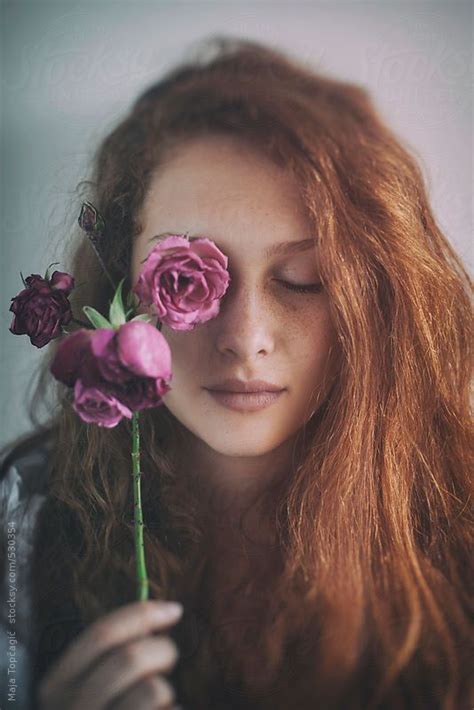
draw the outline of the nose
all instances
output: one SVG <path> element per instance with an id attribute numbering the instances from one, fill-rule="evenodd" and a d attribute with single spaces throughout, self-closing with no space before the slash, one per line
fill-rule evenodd
<path id="1" fill-rule="evenodd" d="M 250 362 L 273 352 L 275 347 L 275 318 L 263 294 L 251 286 L 237 285 L 234 278 L 221 302 L 218 316 L 212 321 L 215 331 L 215 345 L 217 350 L 221 355 L 246 362 Z"/>

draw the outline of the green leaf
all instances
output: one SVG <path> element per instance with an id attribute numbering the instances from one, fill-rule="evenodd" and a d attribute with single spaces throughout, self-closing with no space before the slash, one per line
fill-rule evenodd
<path id="1" fill-rule="evenodd" d="M 131 321 L 136 321 L 136 320 L 148 322 L 152 322 L 154 318 L 152 315 L 148 314 L 140 314 L 131 319 Z"/>
<path id="2" fill-rule="evenodd" d="M 134 302 L 134 296 L 133 291 L 129 291 L 127 295 L 126 302 L 126 306 L 129 307 L 133 306 Z"/>
<path id="3" fill-rule="evenodd" d="M 92 307 L 88 306 L 84 306 L 83 311 L 89 320 L 95 328 L 105 328 L 110 329 L 114 326 L 102 315 L 98 311 Z"/>
<path id="4" fill-rule="evenodd" d="M 126 322 L 126 318 L 122 296 L 122 288 L 125 278 L 123 278 L 117 287 L 114 297 L 110 306 L 109 313 L 109 319 L 112 325 L 112 327 L 117 328 Z"/>

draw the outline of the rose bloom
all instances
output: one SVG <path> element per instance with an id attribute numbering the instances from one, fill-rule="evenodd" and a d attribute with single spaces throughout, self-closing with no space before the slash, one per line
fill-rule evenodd
<path id="1" fill-rule="evenodd" d="M 280 469 L 289 470 L 295 436 L 319 407 L 335 378 L 337 339 L 331 317 L 328 296 L 320 284 L 317 246 L 296 185 L 288 173 L 235 137 L 213 135 L 183 142 L 153 177 L 142 211 L 143 230 L 133 243 L 132 284 L 137 282 L 143 263 L 156 242 L 170 234 L 190 233 L 190 239 L 208 237 L 229 258 L 230 283 L 215 317 L 186 333 L 164 324 L 162 330 L 171 348 L 173 367 L 173 387 L 163 398 L 164 404 L 184 428 L 188 444 L 182 452 L 184 471 L 201 472 L 220 489 L 226 489 L 232 502 L 236 492 L 260 483 Z M 218 395 L 214 389 L 228 377 L 245 381 L 262 379 L 280 388 L 279 396 L 269 395 L 266 407 L 253 406 L 258 398 Z"/>
<path id="2" fill-rule="evenodd" d="M 45 346 L 53 339 L 62 334 L 62 326 L 66 325 L 71 321 L 72 315 L 71 308 L 68 297 L 74 286 L 74 278 L 65 272 L 55 271 L 52 275 L 51 279 L 47 280 L 37 274 L 32 274 L 25 279 L 26 287 L 13 299 L 9 310 L 15 314 L 9 330 L 14 334 L 25 334 L 29 336 L 32 344 L 39 348 Z"/>
<path id="3" fill-rule="evenodd" d="M 76 410 L 85 421 L 114 427 L 123 416 L 131 417 L 132 412 L 161 405 L 163 394 L 170 389 L 168 382 L 172 378 L 170 349 L 163 335 L 153 326 L 148 323 L 133 320 L 124 324 L 118 329 L 81 329 L 66 337 L 59 345 L 51 366 L 51 371 L 55 378 L 74 389 Z"/>
<path id="4" fill-rule="evenodd" d="M 143 305 L 153 305 L 152 312 L 156 314 L 161 322 L 176 330 L 192 330 L 197 324 L 205 322 L 216 316 L 219 311 L 219 303 L 227 288 L 230 280 L 227 270 L 227 258 L 208 238 L 195 239 L 192 244 L 183 236 L 175 235 L 157 243 L 148 256 L 133 289 Z"/>
<path id="5" fill-rule="evenodd" d="M 132 412 L 112 395 L 96 387 L 86 387 L 79 378 L 74 385 L 74 398 L 73 407 L 83 421 L 107 428 L 115 427 L 119 423 L 123 417 L 132 418 Z"/>
<path id="6" fill-rule="evenodd" d="M 131 321 L 121 326 L 118 330 L 100 329 L 94 331 L 90 341 L 91 351 L 103 379 L 109 388 L 122 403 L 134 411 L 157 406 L 162 403 L 162 397 L 170 388 L 168 384 L 172 377 L 171 366 L 171 354 L 168 344 L 160 331 L 150 324 L 142 321 Z"/>

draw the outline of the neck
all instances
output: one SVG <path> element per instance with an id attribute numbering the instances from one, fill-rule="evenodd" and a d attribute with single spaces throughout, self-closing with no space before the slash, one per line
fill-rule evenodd
<path id="1" fill-rule="evenodd" d="M 178 469 L 181 475 L 194 478 L 190 483 L 196 486 L 201 500 L 205 503 L 208 510 L 222 520 L 222 525 L 227 520 L 235 522 L 239 516 L 274 484 L 291 474 L 295 457 L 295 438 L 286 441 L 274 450 L 261 455 L 249 456 L 228 455 L 215 450 L 193 434 L 187 430 L 186 435 L 186 446 L 183 447 L 178 460 Z"/>
<path id="2" fill-rule="evenodd" d="M 268 554 L 276 550 L 276 537 L 275 510 L 286 481 L 293 473 L 302 453 L 302 439 L 295 436 L 274 450 L 259 456 L 228 456 L 211 448 L 207 444 L 183 427 L 180 432 L 181 440 L 176 449 L 175 465 L 179 476 L 195 494 L 204 519 L 210 554 L 216 560 L 238 559 L 251 558 Z"/>

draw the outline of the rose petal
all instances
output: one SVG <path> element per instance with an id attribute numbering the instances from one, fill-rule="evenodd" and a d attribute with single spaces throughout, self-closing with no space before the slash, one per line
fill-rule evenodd
<path id="1" fill-rule="evenodd" d="M 50 371 L 56 379 L 65 384 L 72 387 L 81 373 L 83 365 L 87 357 L 90 353 L 90 339 L 91 331 L 84 329 L 80 329 L 66 336 L 59 344 L 50 367 Z"/>
<path id="2" fill-rule="evenodd" d="M 123 417 L 132 418 L 131 410 L 109 393 L 97 387 L 88 387 L 84 385 L 81 379 L 77 379 L 74 389 L 74 398 L 73 407 L 84 422 L 96 424 L 103 427 L 110 428 L 114 427 L 120 422 Z"/>
<path id="3" fill-rule="evenodd" d="M 70 293 L 74 286 L 74 278 L 67 273 L 63 272 L 55 271 L 52 275 L 50 281 L 50 285 L 53 289 L 62 291 L 66 296 Z"/>
<path id="4" fill-rule="evenodd" d="M 152 325 L 143 321 L 129 321 L 120 327 L 117 338 L 118 355 L 124 366 L 137 375 L 154 378 L 162 378 L 168 381 L 171 377 L 171 351 L 165 338 L 159 330 Z"/>

